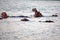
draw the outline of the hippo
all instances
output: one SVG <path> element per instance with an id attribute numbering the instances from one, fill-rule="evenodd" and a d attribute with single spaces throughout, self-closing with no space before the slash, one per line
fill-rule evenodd
<path id="1" fill-rule="evenodd" d="M 49 23 L 54 21 L 51 20 L 47 20 L 44 22 L 49 22 Z"/>
<path id="2" fill-rule="evenodd" d="M 8 16 L 6 12 L 2 12 L 1 15 L 2 19 L 4 19 L 8 18 Z"/>
<path id="3" fill-rule="evenodd" d="M 41 22 L 49 22 L 47 23 L 55 22 L 51 20 L 47 20 L 45 21 L 38 21 Z"/>
<path id="4" fill-rule="evenodd" d="M 53 17 L 57 17 L 59 15 L 52 15 Z"/>
<path id="5" fill-rule="evenodd" d="M 30 21 L 28 19 L 24 18 L 25 19 L 21 19 L 21 21 Z"/>
<path id="6" fill-rule="evenodd" d="M 21 18 L 19 17 L 24 18 L 29 18 L 31 17 L 20 15 L 22 16 L 8 16 L 6 12 L 2 12 L 1 14 L 1 18 L 0 19 L 5 19 L 9 17 L 12 18 Z"/>
<path id="7" fill-rule="evenodd" d="M 33 8 L 32 11 L 35 12 L 34 17 L 42 17 L 43 16 L 41 12 L 40 14 L 39 10 L 38 12 L 36 8 Z"/>

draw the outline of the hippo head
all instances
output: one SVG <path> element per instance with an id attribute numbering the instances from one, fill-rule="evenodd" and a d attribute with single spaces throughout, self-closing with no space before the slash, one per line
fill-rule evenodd
<path id="1" fill-rule="evenodd" d="M 37 9 L 35 8 L 32 9 L 33 12 L 37 12 Z"/>
<path id="2" fill-rule="evenodd" d="M 8 18 L 8 17 L 6 12 L 2 12 L 1 16 L 3 17 L 1 18 Z"/>

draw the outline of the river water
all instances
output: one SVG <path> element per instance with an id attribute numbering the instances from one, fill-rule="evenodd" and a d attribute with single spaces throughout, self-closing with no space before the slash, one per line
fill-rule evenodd
<path id="1" fill-rule="evenodd" d="M 31 17 L 26 19 L 29 19 L 31 21 L 24 22 L 26 21 L 21 21 L 22 18 L 9 18 L 0 20 L 0 40 L 60 40 L 60 1 L 27 1 L 13 0 L 12 1 L 8 0 L 1 0 L 0 3 L 0 15 L 1 13 L 1 12 L 6 11 L 9 16 L 14 16 L 25 15 Z M 33 15 L 34 14 L 31 10 L 33 9 L 31 8 L 37 8 L 37 10 L 41 12 L 45 17 L 34 18 Z M 41 21 L 45 21 L 46 20 L 51 20 L 55 22 L 50 23 L 46 22 L 48 23 L 44 22 L 38 22 Z M 53 14 L 57 14 L 59 16 L 57 17 L 49 17 Z"/>

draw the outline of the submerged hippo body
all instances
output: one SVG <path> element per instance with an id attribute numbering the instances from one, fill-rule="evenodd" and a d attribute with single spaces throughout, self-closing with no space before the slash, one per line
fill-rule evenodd
<path id="1" fill-rule="evenodd" d="M 45 22 L 50 23 L 55 21 L 49 20 L 45 20 L 47 21 L 38 21 L 41 22 Z"/>
<path id="2" fill-rule="evenodd" d="M 8 16 L 11 18 L 31 18 L 28 16 Z"/>
<path id="3" fill-rule="evenodd" d="M 28 19 L 24 18 L 25 19 L 21 19 L 21 21 L 30 21 Z"/>
<path id="4" fill-rule="evenodd" d="M 47 21 L 47 20 L 45 22 L 49 22 L 49 23 L 54 21 L 49 20 Z"/>
<path id="5" fill-rule="evenodd" d="M 0 19 L 2 19 L 1 17 Z"/>
<path id="6" fill-rule="evenodd" d="M 53 17 L 57 17 L 59 15 L 52 15 Z"/>
<path id="7" fill-rule="evenodd" d="M 33 8 L 32 10 L 35 14 L 34 13 L 34 17 L 42 17 L 43 16 L 41 12 L 40 14 L 39 10 L 38 12 L 36 8 Z"/>

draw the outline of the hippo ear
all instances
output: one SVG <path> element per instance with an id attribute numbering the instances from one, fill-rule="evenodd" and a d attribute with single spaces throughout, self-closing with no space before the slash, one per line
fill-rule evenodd
<path id="1" fill-rule="evenodd" d="M 36 11 L 38 9 L 34 8 L 33 7 L 32 11 Z"/>

